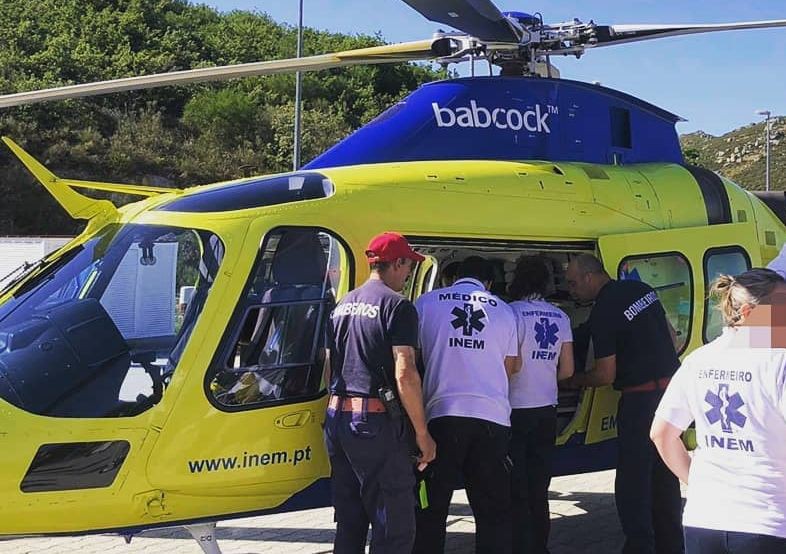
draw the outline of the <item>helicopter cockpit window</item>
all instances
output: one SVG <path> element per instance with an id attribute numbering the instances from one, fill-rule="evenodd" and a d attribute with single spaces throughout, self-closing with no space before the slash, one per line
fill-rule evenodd
<path id="1" fill-rule="evenodd" d="M 327 232 L 311 228 L 285 228 L 271 232 L 264 243 L 255 271 L 235 314 L 233 326 L 209 379 L 209 394 L 220 407 L 239 409 L 306 399 L 320 393 L 322 389 L 322 372 L 324 356 L 324 325 L 339 291 L 345 291 L 350 278 L 350 259 L 342 243 Z"/>
<path id="2" fill-rule="evenodd" d="M 680 354 L 684 351 L 689 340 L 693 313 L 693 283 L 689 263 L 683 254 L 674 253 L 633 256 L 623 259 L 618 270 L 618 278 L 622 280 L 627 279 L 633 279 L 645 282 L 656 291 L 669 321 L 676 333 L 676 350 Z"/>
<path id="3" fill-rule="evenodd" d="M 216 235 L 206 231 L 175 227 L 127 224 L 109 226 L 84 244 L 62 255 L 41 272 L 15 290 L 13 296 L 0 306 L 0 397 L 21 409 L 46 416 L 90 418 L 134 416 L 145 411 L 159 402 L 204 305 L 223 256 L 223 245 Z M 181 290 L 190 291 L 190 295 L 178 294 Z"/>

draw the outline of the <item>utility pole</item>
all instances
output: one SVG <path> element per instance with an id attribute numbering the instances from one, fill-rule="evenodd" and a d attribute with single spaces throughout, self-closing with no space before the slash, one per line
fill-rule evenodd
<path id="1" fill-rule="evenodd" d="M 297 71 L 295 77 L 296 81 L 295 98 L 294 127 L 294 141 L 293 164 L 293 170 L 296 171 L 300 169 L 301 147 L 301 107 L 302 85 L 302 72 Z M 297 51 L 296 58 L 302 57 L 303 35 L 303 0 L 299 0 L 299 14 L 297 34 Z"/>
<path id="2" fill-rule="evenodd" d="M 765 190 L 770 191 L 770 124 L 771 110 L 756 110 L 757 115 L 765 117 L 765 137 L 766 142 L 765 147 Z"/>

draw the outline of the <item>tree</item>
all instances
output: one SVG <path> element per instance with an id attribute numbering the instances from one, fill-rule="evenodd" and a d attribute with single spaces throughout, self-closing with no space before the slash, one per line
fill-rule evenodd
<path id="1" fill-rule="evenodd" d="M 273 76 L 155 89 L 13 108 L 0 112 L 0 133 L 11 136 L 58 173 L 72 178 L 185 186 L 285 170 L 291 166 L 294 75 Z M 128 76 L 294 56 L 296 29 L 275 22 L 266 14 L 238 11 L 222 14 L 210 8 L 180 0 L 2 0 L 0 8 L 0 92 L 5 93 Z M 303 158 L 310 159 L 437 74 L 423 66 L 398 64 L 345 68 L 306 74 L 304 81 Z M 0 192 L 5 200 L 0 208 L 0 234 L 71 234 L 76 228 L 57 205 L 4 148 L 0 152 Z M 305 29 L 305 55 L 384 44 L 380 36 L 348 35 Z"/>

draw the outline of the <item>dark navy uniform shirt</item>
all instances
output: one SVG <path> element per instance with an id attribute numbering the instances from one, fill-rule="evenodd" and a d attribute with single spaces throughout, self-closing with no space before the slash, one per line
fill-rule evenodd
<path id="1" fill-rule="evenodd" d="M 417 313 L 412 303 L 378 280 L 369 280 L 365 284 L 346 295 L 337 305 L 331 314 L 328 326 L 327 343 L 330 352 L 331 374 L 330 393 L 341 396 L 378 397 L 379 387 L 385 384 L 382 380 L 382 369 L 386 372 L 388 384 L 395 389 L 394 360 L 392 346 L 418 346 L 418 324 Z"/>
<path id="2" fill-rule="evenodd" d="M 613 387 L 620 389 L 641 384 L 664 377 L 671 377 L 680 365 L 672 340 L 665 312 L 654 290 L 648 284 L 635 280 L 612 280 L 601 289 L 591 313 L 589 323 L 595 359 L 616 355 L 616 377 Z"/>

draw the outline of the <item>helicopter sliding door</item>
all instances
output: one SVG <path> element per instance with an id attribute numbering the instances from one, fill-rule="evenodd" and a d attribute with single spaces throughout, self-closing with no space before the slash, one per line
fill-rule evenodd
<path id="1" fill-rule="evenodd" d="M 712 320 L 710 303 L 706 301 L 709 283 L 716 275 L 715 265 L 724 264 L 734 271 L 741 271 L 761 263 L 760 250 L 754 225 L 747 223 L 738 223 L 659 231 L 603 236 L 599 241 L 600 254 L 606 270 L 614 279 L 636 279 L 646 282 L 655 289 L 670 321 L 676 332 L 678 353 L 682 356 L 705 343 L 708 332 L 706 328 Z M 609 387 L 596 389 L 587 430 L 586 443 L 595 443 L 616 437 L 616 417 L 618 393 Z"/>

